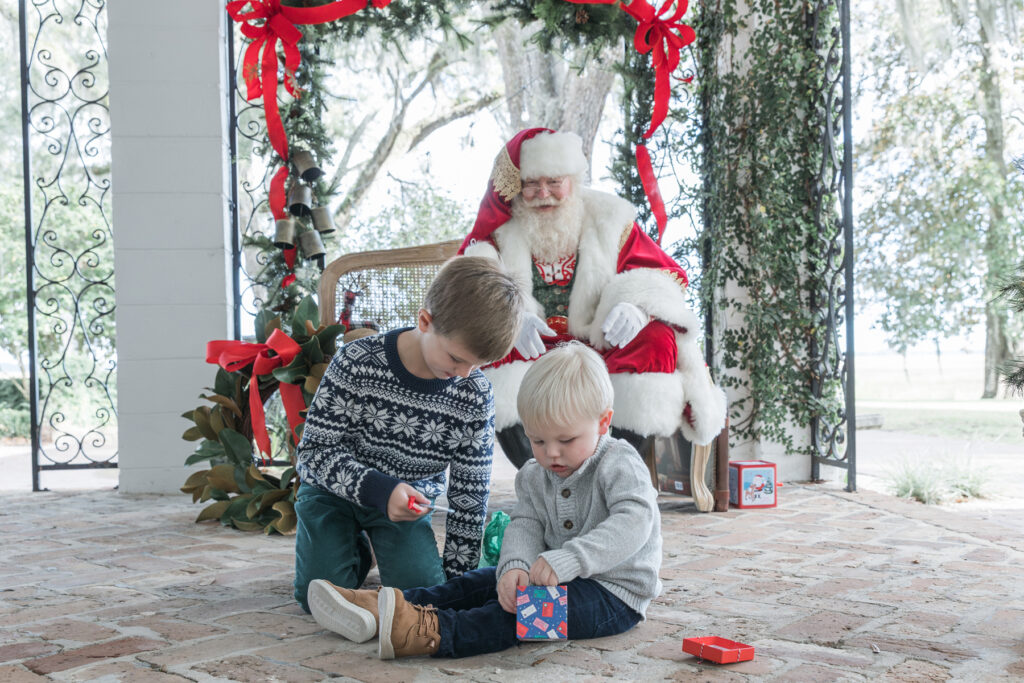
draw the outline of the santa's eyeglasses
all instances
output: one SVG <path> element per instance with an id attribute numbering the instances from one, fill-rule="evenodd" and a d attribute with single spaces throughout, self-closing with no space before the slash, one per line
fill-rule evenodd
<path id="1" fill-rule="evenodd" d="M 527 193 L 537 192 L 542 190 L 553 191 L 562 189 L 568 178 L 564 176 L 555 178 L 543 178 L 527 180 L 522 182 L 522 190 Z"/>

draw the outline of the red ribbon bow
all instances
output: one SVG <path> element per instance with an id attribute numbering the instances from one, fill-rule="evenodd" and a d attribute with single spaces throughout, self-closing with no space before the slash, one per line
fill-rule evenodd
<path id="1" fill-rule="evenodd" d="M 225 6 L 232 19 L 242 23 L 241 32 L 252 41 L 247 48 L 243 59 L 242 72 L 247 88 L 246 99 L 250 101 L 262 96 L 268 135 L 272 146 L 285 163 L 289 158 L 288 143 L 277 101 L 279 61 L 277 47 L 280 41 L 285 60 L 284 79 L 286 90 L 295 97 L 301 96 L 294 79 L 301 62 L 297 45 L 303 34 L 295 25 L 327 23 L 351 15 L 371 4 L 366 0 L 341 0 L 313 8 L 301 8 L 282 5 L 280 0 L 232 0 Z M 285 217 L 285 183 L 288 175 L 287 162 L 272 178 L 270 186 L 270 209 L 277 220 Z M 374 8 L 385 8 L 392 0 L 371 0 Z M 244 11 L 250 5 L 252 11 Z"/>
<path id="2" fill-rule="evenodd" d="M 218 365 L 231 373 L 252 365 L 252 376 L 249 383 L 249 404 L 253 436 L 262 457 L 271 454 L 270 440 L 267 431 L 263 406 L 260 396 L 258 378 L 272 373 L 275 368 L 289 365 L 301 349 L 298 343 L 279 329 L 275 329 L 265 344 L 255 344 L 232 340 L 217 340 L 208 342 L 206 362 Z M 299 413 L 306 407 L 300 386 L 288 383 L 281 383 L 279 389 L 294 441 L 296 427 L 304 422 Z"/>
<path id="3" fill-rule="evenodd" d="M 646 0 L 633 0 L 628 4 L 622 4 L 621 8 L 639 22 L 634 35 L 634 47 L 641 54 L 651 53 L 656 80 L 654 105 L 649 128 L 643 135 L 644 140 L 651 138 L 667 116 L 669 100 L 671 92 L 670 75 L 679 65 L 681 49 L 694 42 L 696 36 L 693 28 L 680 22 L 688 8 L 688 0 L 666 0 L 658 10 Z M 659 245 L 667 222 L 667 216 L 648 150 L 644 144 L 636 146 L 636 160 L 639 174 L 658 227 L 658 241 Z M 619 0 L 566 0 L 575 4 L 614 4 Z"/>
<path id="4" fill-rule="evenodd" d="M 634 46 L 640 54 L 651 53 L 656 76 L 655 103 L 650 125 L 643 137 L 648 140 L 666 118 L 671 89 L 668 76 L 679 66 L 681 49 L 694 42 L 696 36 L 693 28 L 680 22 L 688 7 L 688 0 L 668 0 L 657 10 L 645 0 L 635 0 L 621 8 L 635 18 L 638 24 L 634 37 Z M 675 10 L 671 10 L 674 2 Z"/>

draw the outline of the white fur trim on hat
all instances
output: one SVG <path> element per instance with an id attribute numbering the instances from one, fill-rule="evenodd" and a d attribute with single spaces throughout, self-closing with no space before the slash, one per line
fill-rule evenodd
<path id="1" fill-rule="evenodd" d="M 520 176 L 524 179 L 534 179 L 544 177 L 557 177 L 584 174 L 590 166 L 583 152 L 582 140 L 577 134 L 569 132 L 555 132 L 553 133 L 541 133 L 523 142 L 520 149 Z"/>

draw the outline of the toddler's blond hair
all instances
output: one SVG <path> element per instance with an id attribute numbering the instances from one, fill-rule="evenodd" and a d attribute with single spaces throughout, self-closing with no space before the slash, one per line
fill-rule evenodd
<path id="1" fill-rule="evenodd" d="M 597 419 L 613 405 L 614 391 L 603 359 L 597 352 L 578 341 L 569 341 L 547 352 L 531 364 L 522 381 L 517 398 L 517 408 L 524 427 L 559 427 L 569 425 L 581 419 Z"/>

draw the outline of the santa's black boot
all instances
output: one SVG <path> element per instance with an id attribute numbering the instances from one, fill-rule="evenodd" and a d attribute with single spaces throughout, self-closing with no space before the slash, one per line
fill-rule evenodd
<path id="1" fill-rule="evenodd" d="M 613 426 L 611 435 L 615 438 L 624 440 L 634 447 L 641 456 L 646 456 L 648 452 L 653 444 L 654 436 L 643 436 L 635 432 Z"/>
<path id="2" fill-rule="evenodd" d="M 496 432 L 496 438 L 506 456 L 516 469 L 520 469 L 527 461 L 533 457 L 532 450 L 521 424 L 516 425 Z"/>
<path id="3" fill-rule="evenodd" d="M 624 440 L 634 447 L 648 469 L 651 477 L 652 486 L 657 490 L 659 486 L 657 475 L 657 464 L 654 449 L 655 436 L 641 436 L 640 434 L 620 428 L 612 428 L 612 437 Z"/>

